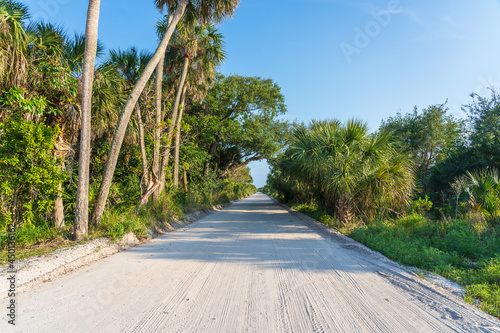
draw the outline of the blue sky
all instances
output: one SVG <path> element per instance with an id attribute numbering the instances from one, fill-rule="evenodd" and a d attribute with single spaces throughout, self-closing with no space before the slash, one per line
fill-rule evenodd
<path id="1" fill-rule="evenodd" d="M 488 96 L 488 87 L 500 88 L 500 0 L 460 1 L 447 0 L 437 1 L 391 0 L 355 1 L 339 0 L 243 0 L 233 19 L 223 23 L 220 28 L 225 38 L 228 57 L 221 69 L 222 73 L 271 78 L 281 86 L 288 108 L 287 119 L 307 122 L 312 119 L 361 119 L 367 122 L 371 130 L 376 130 L 382 120 L 398 112 L 409 113 L 416 105 L 419 109 L 447 101 L 452 116 L 465 117 L 460 106 L 469 102 L 469 94 L 473 92 Z M 99 37 L 107 48 L 127 48 L 133 45 L 140 49 L 155 50 L 157 41 L 153 25 L 160 16 L 155 9 L 152 1 L 144 1 L 120 0 L 102 0 Z M 68 32 L 84 32 L 87 2 L 80 0 L 30 0 L 24 2 L 30 6 L 32 17 L 62 24 Z M 255 184 L 260 187 L 265 184 L 267 164 L 255 162 L 251 166 Z"/>

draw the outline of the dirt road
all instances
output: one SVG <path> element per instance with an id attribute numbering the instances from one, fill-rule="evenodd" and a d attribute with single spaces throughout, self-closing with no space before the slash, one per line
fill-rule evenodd
<path id="1" fill-rule="evenodd" d="M 262 194 L 258 194 L 232 205 L 225 210 L 204 218 L 183 229 L 158 238 L 148 243 L 110 257 L 21 293 L 18 297 L 19 309 L 15 331 L 28 332 L 302 332 L 500 332 L 500 322 L 445 291 L 426 282 L 396 265 L 354 245 L 324 236 Z"/>

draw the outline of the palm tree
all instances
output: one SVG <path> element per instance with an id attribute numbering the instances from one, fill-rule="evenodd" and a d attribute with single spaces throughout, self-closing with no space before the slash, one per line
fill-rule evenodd
<path id="1" fill-rule="evenodd" d="M 215 70 L 224 60 L 226 55 L 223 49 L 223 44 L 222 36 L 212 24 L 195 27 L 194 32 L 190 37 L 195 39 L 192 41 L 186 40 L 180 45 L 184 44 L 183 57 L 190 59 L 190 63 L 185 61 L 184 64 L 190 66 L 190 70 L 188 77 L 188 84 L 183 84 L 183 91 L 188 86 L 188 90 L 193 97 L 193 102 L 201 102 L 208 91 L 209 82 L 215 77 Z M 180 112 L 177 121 L 174 160 L 174 178 L 173 176 L 174 187 L 178 187 L 179 179 L 179 161 L 180 139 L 180 132 L 185 103 L 182 103 L 183 107 Z"/>
<path id="2" fill-rule="evenodd" d="M 0 21 L 1 25 L 0 32 L 0 77 L 1 81 L 0 88 L 12 87 L 13 86 L 20 87 L 26 81 L 27 69 L 28 63 L 25 54 L 27 47 L 27 36 L 24 27 L 24 23 L 29 17 L 28 7 L 18 1 L 0 0 Z"/>
<path id="3" fill-rule="evenodd" d="M 89 0 L 85 37 L 85 49 L 82 82 L 81 124 L 80 145 L 79 159 L 78 184 L 76 199 L 74 230 L 74 238 L 78 241 L 84 239 L 88 234 L 88 215 L 90 158 L 91 130 L 92 87 L 94 76 L 94 67 L 97 50 L 98 25 L 100 8 L 100 0 Z"/>
<path id="4" fill-rule="evenodd" d="M 375 135 L 369 135 L 366 124 L 351 119 L 345 126 L 337 121 L 314 122 L 308 127 L 300 127 L 293 136 L 291 144 L 288 170 L 295 179 L 299 179 L 309 184 L 325 198 L 326 204 L 333 208 L 339 220 L 344 223 L 351 223 L 355 212 L 366 217 L 373 217 L 374 213 L 393 209 L 398 210 L 405 208 L 408 204 L 414 187 L 414 172 L 409 157 L 395 150 L 390 140 L 391 132 L 381 132 Z"/>
<path id="5" fill-rule="evenodd" d="M 467 172 L 466 173 L 466 178 L 468 181 L 465 187 L 465 191 L 467 195 L 470 208 L 475 211 L 487 211 L 491 216 L 496 217 L 500 209 L 500 186 L 498 169 L 494 168 L 486 168 Z"/>
<path id="6" fill-rule="evenodd" d="M 102 217 L 119 154 L 127 126 L 129 120 L 134 107 L 141 93 L 161 58 L 179 21 L 185 14 L 188 18 L 194 18 L 204 21 L 219 21 L 228 16 L 232 15 L 240 0 L 201 0 L 197 1 L 189 0 L 155 0 L 155 3 L 162 8 L 167 5 L 169 12 L 174 12 L 173 18 L 160 44 L 131 92 L 120 117 L 110 149 L 103 177 L 92 213 L 92 220 L 94 224 L 98 224 Z"/>
<path id="7" fill-rule="evenodd" d="M 192 88 L 196 82 L 204 82 L 209 78 L 214 76 L 214 68 L 218 66 L 225 58 L 225 54 L 222 50 L 222 37 L 212 25 L 197 25 L 193 26 L 185 25 L 181 25 L 174 36 L 172 45 L 169 49 L 169 58 L 172 62 L 179 58 L 182 60 L 182 69 L 171 116 L 171 122 L 166 135 L 167 141 L 165 149 L 162 155 L 163 157 L 160 170 L 160 193 L 162 190 L 165 182 L 168 163 L 172 146 L 172 139 L 175 128 L 179 132 L 182 119 L 183 108 L 179 113 L 179 106 L 190 68 L 192 67 L 191 74 Z M 174 155 L 177 157 L 174 163 L 174 186 L 177 187 L 178 183 L 178 158 L 179 154 L 178 149 L 180 137 L 180 133 L 176 133 L 176 151 Z"/>

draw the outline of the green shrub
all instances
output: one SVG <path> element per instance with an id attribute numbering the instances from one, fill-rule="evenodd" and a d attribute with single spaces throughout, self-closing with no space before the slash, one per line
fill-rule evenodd
<path id="1" fill-rule="evenodd" d="M 466 300 L 470 303 L 475 304 L 474 299 L 479 299 L 480 301 L 479 305 L 482 310 L 491 314 L 495 316 L 500 317 L 500 284 L 495 284 L 483 283 L 481 284 L 476 284 L 467 286 L 466 291 Z"/>
<path id="2" fill-rule="evenodd" d="M 417 200 L 413 200 L 410 205 L 411 205 L 411 210 L 413 214 L 423 215 L 424 213 L 429 211 L 432 208 L 433 204 L 429 199 L 427 195 L 426 194 L 424 198 L 418 198 Z"/>
<path id="3" fill-rule="evenodd" d="M 17 228 L 25 224 L 33 224 L 39 226 L 45 225 L 52 210 L 58 193 L 58 187 L 65 177 L 59 166 L 60 162 L 53 156 L 54 143 L 59 132 L 57 128 L 51 128 L 42 123 L 35 123 L 22 120 L 8 119 L 0 125 L 0 195 L 1 201 L 0 218 L 0 227 L 3 231 L 12 221 Z"/>
<path id="4" fill-rule="evenodd" d="M 295 209 L 300 212 L 306 214 L 310 214 L 314 213 L 318 210 L 318 206 L 316 204 L 312 203 L 313 204 L 301 204 L 294 207 L 294 209 Z"/>
<path id="5" fill-rule="evenodd" d="M 30 247 L 50 240 L 61 236 L 61 231 L 54 228 L 52 228 L 48 225 L 38 226 L 30 224 L 24 224 L 21 228 L 17 228 L 15 233 L 16 237 L 16 247 L 21 248 Z M 0 249 L 6 249 L 8 244 L 9 238 L 9 234 L 6 232 L 0 232 Z M 62 232 L 63 236 L 67 230 L 66 230 Z"/>

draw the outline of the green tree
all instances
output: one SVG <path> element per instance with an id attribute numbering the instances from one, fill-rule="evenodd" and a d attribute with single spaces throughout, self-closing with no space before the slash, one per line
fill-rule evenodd
<path id="1" fill-rule="evenodd" d="M 437 191 L 447 193 L 454 193 L 450 186 L 456 179 L 470 171 L 489 168 L 500 168 L 500 143 L 499 139 L 500 133 L 500 95 L 493 90 L 490 97 L 482 97 L 472 93 L 472 102 L 462 108 L 469 116 L 467 124 L 468 131 L 462 131 L 461 137 L 464 139 L 458 141 L 448 152 L 445 159 L 438 161 L 432 172 L 431 182 Z"/>
<path id="2" fill-rule="evenodd" d="M 160 7 L 167 6 L 169 11 L 174 13 L 173 17 L 161 42 L 130 94 L 128 99 L 123 108 L 115 133 L 111 146 L 99 192 L 92 213 L 92 220 L 94 224 L 99 224 L 103 214 L 106 200 L 108 195 L 117 161 L 129 119 L 139 96 L 164 53 L 175 28 L 183 15 L 190 16 L 203 21 L 208 21 L 213 20 L 217 22 L 228 16 L 232 15 L 236 7 L 239 3 L 239 0 L 204 0 L 200 1 L 182 0 L 177 1 L 171 0 L 156 0 L 155 3 Z"/>
<path id="3" fill-rule="evenodd" d="M 191 26 L 181 25 L 174 36 L 173 42 L 171 46 L 169 54 L 174 60 L 176 55 L 182 59 L 182 73 L 172 111 L 171 123 L 167 130 L 167 139 L 166 148 L 163 156 L 160 181 L 164 183 L 167 166 L 171 148 L 171 138 L 175 131 L 174 175 L 173 180 L 174 186 L 177 187 L 179 178 L 179 157 L 180 133 L 182 118 L 184 112 L 185 102 L 177 115 L 179 103 L 188 91 L 194 94 L 193 90 L 197 88 L 202 84 L 212 79 L 215 74 L 215 68 L 219 66 L 225 58 L 225 54 L 222 48 L 223 44 L 222 36 L 212 24 Z"/>
<path id="4" fill-rule="evenodd" d="M 483 97 L 473 94 L 471 96 L 473 100 L 469 105 L 464 106 L 464 110 L 468 113 L 469 117 L 471 132 L 469 139 L 470 141 L 470 146 L 475 153 L 475 157 L 482 166 L 500 167 L 500 95 L 492 89 L 490 97 Z"/>
<path id="5" fill-rule="evenodd" d="M 419 112 L 416 107 L 413 112 L 405 115 L 398 114 L 382 122 L 381 129 L 392 131 L 394 135 L 397 138 L 400 150 L 409 152 L 415 163 L 419 184 L 423 189 L 425 193 L 431 192 L 432 188 L 430 181 L 435 165 L 445 160 L 448 156 L 464 139 L 464 123 L 447 114 L 448 110 L 443 103 L 440 105 L 434 105 Z"/>
<path id="6" fill-rule="evenodd" d="M 53 153 L 55 140 L 58 134 L 58 128 L 51 128 L 42 123 L 36 123 L 18 118 L 8 118 L 4 123 L 0 123 L 0 170 L 0 188 L 1 210 L 0 215 L 3 229 L 11 221 L 17 227 L 27 224 L 45 224 L 48 215 L 54 207 L 54 203 L 59 193 L 59 185 L 64 179 L 64 175 L 59 166 L 59 162 L 54 157 Z"/>
<path id="7" fill-rule="evenodd" d="M 286 110 L 284 99 L 279 86 L 270 79 L 264 79 L 257 77 L 228 76 L 218 75 L 208 94 L 199 107 L 193 109 L 192 124 L 200 134 L 198 141 L 200 145 L 205 146 L 210 158 L 205 162 L 204 175 L 208 176 L 211 163 L 213 171 L 217 170 L 219 178 L 225 177 L 233 172 L 246 166 L 251 162 L 266 159 L 272 159 L 284 145 L 283 133 L 287 128 L 287 123 L 279 120 L 279 116 L 284 114 Z"/>

